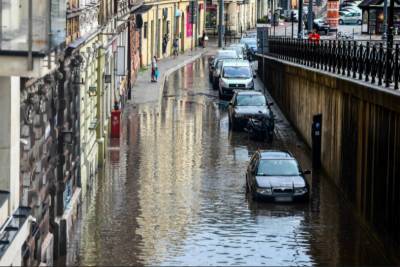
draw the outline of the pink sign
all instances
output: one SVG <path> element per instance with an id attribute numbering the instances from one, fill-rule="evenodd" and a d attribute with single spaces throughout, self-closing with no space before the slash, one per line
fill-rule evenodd
<path id="1" fill-rule="evenodd" d="M 190 23 L 191 19 L 191 13 L 189 9 L 189 7 L 187 7 L 187 11 L 186 15 L 187 13 L 186 20 L 186 35 L 187 37 L 191 37 L 193 32 L 193 25 Z"/>

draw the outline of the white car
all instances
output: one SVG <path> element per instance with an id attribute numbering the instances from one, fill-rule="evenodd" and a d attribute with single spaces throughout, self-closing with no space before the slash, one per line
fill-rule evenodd
<path id="1" fill-rule="evenodd" d="M 253 80 L 254 76 L 252 68 L 249 61 L 245 60 L 228 60 L 223 62 L 219 82 L 219 95 L 221 98 L 227 96 L 231 97 L 234 93 L 234 90 L 254 90 L 254 82 Z"/>
<path id="2" fill-rule="evenodd" d="M 356 24 L 360 25 L 362 24 L 362 20 L 361 13 L 356 11 L 350 11 L 340 16 L 339 20 L 339 24 L 341 25 L 346 24 Z"/>

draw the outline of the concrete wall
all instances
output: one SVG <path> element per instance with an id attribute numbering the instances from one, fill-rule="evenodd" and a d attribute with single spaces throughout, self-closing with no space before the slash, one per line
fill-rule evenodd
<path id="1" fill-rule="evenodd" d="M 323 166 L 335 183 L 345 194 L 365 220 L 369 223 L 386 243 L 394 241 L 398 251 L 400 240 L 400 181 L 400 92 L 372 86 L 369 84 L 319 71 L 308 69 L 298 65 L 267 57 L 261 57 L 259 61 L 259 70 L 260 76 L 264 81 L 265 86 L 308 144 L 311 145 L 311 132 L 312 116 L 321 112 L 323 116 L 322 147 L 322 162 Z"/>

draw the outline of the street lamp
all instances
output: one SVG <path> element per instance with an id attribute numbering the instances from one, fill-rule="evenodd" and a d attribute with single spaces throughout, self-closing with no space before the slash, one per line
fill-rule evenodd
<path id="1" fill-rule="evenodd" d="M 386 87 L 388 87 L 390 82 L 391 82 L 391 73 L 392 71 L 390 63 L 392 59 L 393 44 L 394 20 L 394 0 L 390 0 L 390 7 L 388 17 L 388 28 L 387 32 L 386 53 L 386 60 L 385 65 L 386 63 L 385 83 Z"/>

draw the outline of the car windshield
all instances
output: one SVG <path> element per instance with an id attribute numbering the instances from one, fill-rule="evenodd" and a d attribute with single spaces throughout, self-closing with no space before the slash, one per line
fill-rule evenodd
<path id="1" fill-rule="evenodd" d="M 237 58 L 237 52 L 234 50 L 226 50 L 224 51 L 220 51 L 218 55 L 218 58 Z"/>
<path id="2" fill-rule="evenodd" d="M 260 161 L 258 168 L 257 175 L 262 176 L 298 176 L 300 172 L 296 161 L 291 159 L 265 159 Z"/>
<path id="3" fill-rule="evenodd" d="M 250 67 L 242 66 L 236 67 L 230 66 L 226 66 L 223 71 L 224 71 L 223 77 L 226 78 L 250 78 L 251 76 L 251 72 Z"/>
<path id="4" fill-rule="evenodd" d="M 237 98 L 237 106 L 265 106 L 266 104 L 265 97 L 261 95 L 238 95 Z"/>

